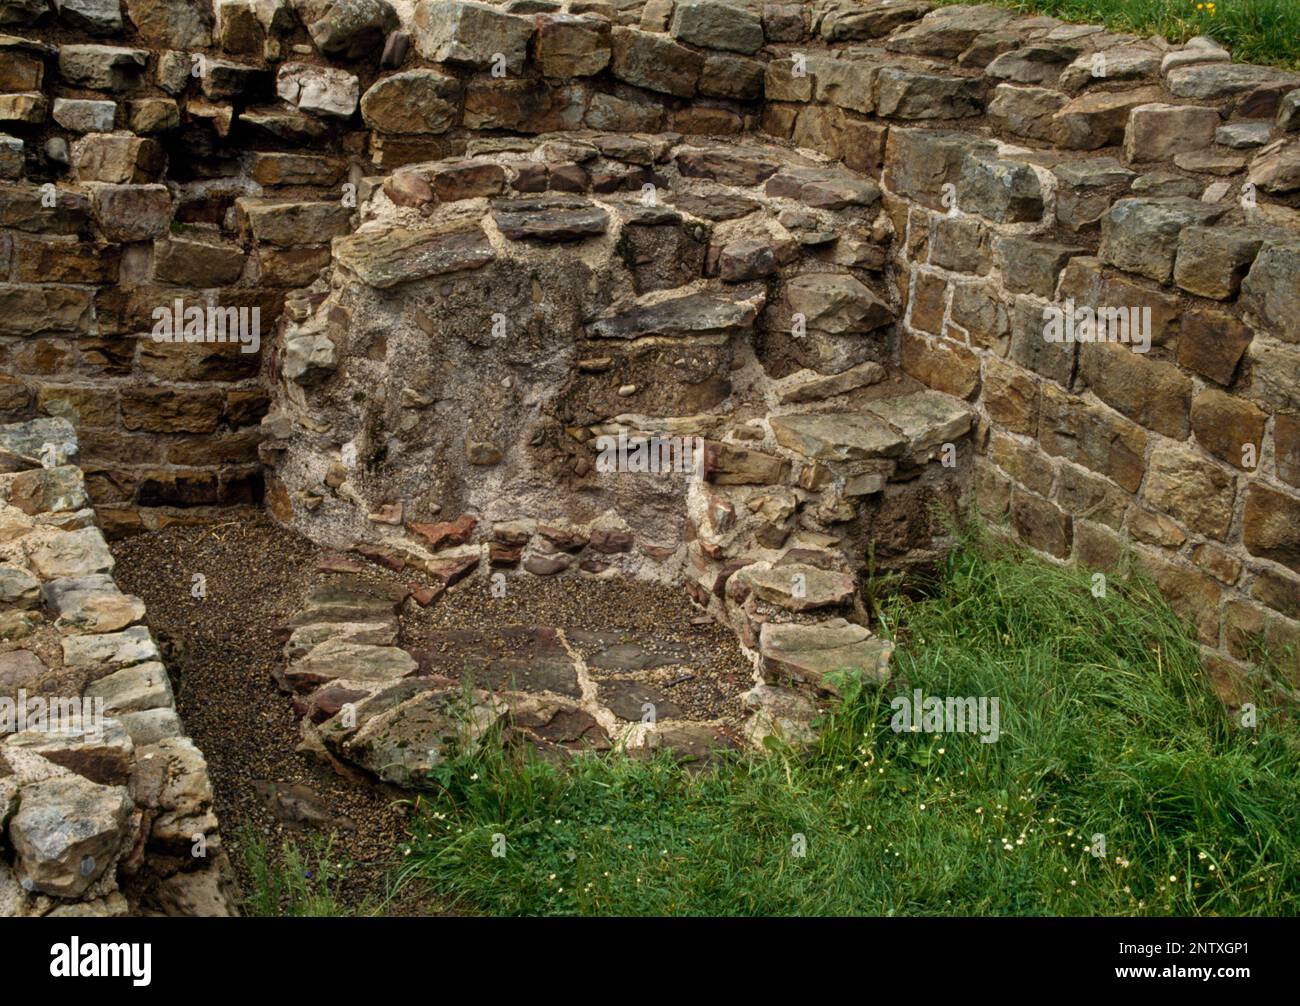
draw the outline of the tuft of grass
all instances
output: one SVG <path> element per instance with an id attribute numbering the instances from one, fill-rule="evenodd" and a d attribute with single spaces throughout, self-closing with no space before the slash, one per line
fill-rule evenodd
<path id="1" fill-rule="evenodd" d="M 1199 35 L 1209 35 L 1231 50 L 1235 61 L 1300 68 L 1300 5 L 1293 0 L 1216 0 L 1212 5 L 1201 0 L 982 0 L 1026 14 L 1045 14 L 1076 23 L 1104 24 L 1111 32 L 1161 36 L 1177 44 Z M 932 0 L 939 6 L 972 3 L 976 0 Z"/>
<path id="2" fill-rule="evenodd" d="M 1300 902 L 1300 734 L 1286 719 L 1262 710 L 1258 727 L 1244 729 L 1211 697 L 1200 669 L 1197 643 L 1147 581 L 1112 577 L 1100 598 L 1088 571 L 1049 564 L 967 531 L 925 599 L 898 598 L 882 609 L 884 630 L 896 638 L 895 684 L 885 691 L 847 684 L 843 701 L 826 717 L 818 748 L 806 754 L 778 747 L 763 757 L 738 756 L 696 773 L 662 759 L 584 756 L 563 767 L 491 750 L 440 767 L 437 790 L 420 797 L 399 883 L 422 879 L 459 910 L 511 915 L 1295 915 Z M 890 727 L 893 693 L 919 688 L 927 695 L 998 697 L 1000 739 L 986 744 L 975 734 L 896 732 Z"/>
<path id="3" fill-rule="evenodd" d="M 283 843 L 278 853 L 274 852 L 260 833 L 246 826 L 237 833 L 235 849 L 250 883 L 241 903 L 243 915 L 255 917 L 335 917 L 359 914 L 343 904 L 337 893 L 345 882 L 349 864 L 340 860 L 334 850 L 333 836 L 314 833 L 306 837 L 302 845 L 290 838 Z"/>

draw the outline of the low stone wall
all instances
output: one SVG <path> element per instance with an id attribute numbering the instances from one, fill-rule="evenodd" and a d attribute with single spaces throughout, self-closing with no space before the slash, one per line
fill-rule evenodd
<path id="1" fill-rule="evenodd" d="M 73 429 L 65 419 L 46 419 L 0 427 L 0 916 L 119 916 L 128 914 L 227 915 L 235 911 L 225 888 L 226 865 L 204 757 L 186 735 L 174 708 L 172 683 L 145 621 L 143 601 L 119 591 L 112 580 L 114 561 L 89 507 Z"/>
<path id="2" fill-rule="evenodd" d="M 330 292 L 309 287 L 395 171 L 431 161 L 507 153 L 517 133 L 652 133 L 671 148 L 685 134 L 751 138 L 754 131 L 830 157 L 880 185 L 887 230 L 870 235 L 884 257 L 868 267 L 894 288 L 883 300 L 899 317 L 871 339 L 911 378 L 971 404 L 977 413 L 974 498 L 1044 554 L 1110 567 L 1129 545 L 1199 632 L 1224 697 L 1243 696 L 1253 639 L 1283 648 L 1300 640 L 1300 437 L 1296 303 L 1300 254 L 1300 74 L 1238 64 L 1205 38 L 1180 47 L 983 6 L 940 8 L 914 1 L 792 4 L 514 0 L 497 6 L 448 0 L 217 0 L 101 0 L 60 4 L 0 2 L 4 58 L 0 89 L 0 247 L 1 406 L 13 419 L 39 412 L 72 418 L 84 442 L 87 485 L 110 534 L 198 516 L 207 506 L 262 499 L 259 426 L 281 363 L 237 344 L 154 342 L 158 308 L 258 308 L 264 346 L 289 292 L 307 287 L 284 323 L 305 321 Z M 1145 346 L 1062 343 L 1044 338 L 1051 307 L 1064 327 L 1099 311 L 1134 310 Z M 661 185 L 651 161 L 580 181 L 583 194 Z M 571 189 L 581 162 L 560 154 L 518 192 Z M 721 226 L 706 233 L 702 274 L 724 282 Z M 845 357 L 795 360 L 829 378 L 854 365 Z M 1284 657 L 1283 684 L 1296 685 L 1296 660 Z M 777 246 L 800 229 L 775 220 Z"/>

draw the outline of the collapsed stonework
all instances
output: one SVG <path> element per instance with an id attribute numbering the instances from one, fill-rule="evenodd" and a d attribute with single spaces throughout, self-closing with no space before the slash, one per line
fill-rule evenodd
<path id="1" fill-rule="evenodd" d="M 931 564 L 945 546 L 940 512 L 975 505 L 1043 555 L 1109 570 L 1136 559 L 1198 632 L 1212 683 L 1228 703 L 1300 686 L 1300 73 L 1237 64 L 1210 38 L 1178 46 L 982 5 L 934 8 L 923 0 L 716 3 L 711 0 L 418 0 L 100 0 L 0 2 L 0 192 L 0 416 L 65 416 L 77 429 L 87 490 L 108 536 L 212 517 L 216 507 L 257 503 L 315 540 L 430 579 L 425 602 L 467 577 L 639 577 L 682 585 L 755 656 L 752 740 L 834 688 L 833 669 L 885 676 L 889 647 L 871 634 L 859 593 L 864 572 Z M 344 693 L 382 719 L 425 702 L 419 680 L 399 654 L 387 615 L 358 622 L 309 607 L 287 652 L 286 677 L 324 645 L 331 674 L 297 674 L 305 729 L 342 757 L 367 726 L 322 730 Z M 221 329 L 224 341 L 158 338 L 159 311 Z M 639 472 L 634 455 L 646 445 L 686 470 Z M 339 649 L 380 669 L 357 689 Z M 1276 655 L 1270 677 L 1252 665 L 1260 641 Z"/>

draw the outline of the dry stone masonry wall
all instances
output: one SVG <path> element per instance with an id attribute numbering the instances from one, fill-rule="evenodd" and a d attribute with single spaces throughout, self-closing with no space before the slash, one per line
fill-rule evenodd
<path id="1" fill-rule="evenodd" d="M 0 427 L 0 916 L 85 917 L 153 913 L 212 916 L 233 913 L 226 886 L 229 870 L 215 818 L 206 761 L 185 732 L 174 707 L 172 685 L 138 597 L 120 592 L 112 580 L 114 561 L 90 507 L 73 428 L 64 418 L 49 418 Z"/>
<path id="2" fill-rule="evenodd" d="M 1239 64 L 1207 38 L 1177 46 L 985 6 L 939 7 L 911 0 L 818 3 L 382 0 L 0 0 L 0 273 L 0 409 L 10 418 L 65 416 L 78 428 L 88 493 L 110 535 L 202 517 L 209 507 L 259 502 L 315 539 L 451 584 L 466 575 L 641 576 L 682 583 L 754 653 L 765 688 L 827 692 L 826 670 L 849 663 L 883 675 L 888 649 L 867 632 L 855 581 L 865 569 L 931 563 L 944 544 L 933 506 L 973 501 L 1042 553 L 1107 569 L 1134 554 L 1198 630 L 1215 684 L 1229 702 L 1249 691 L 1251 647 L 1261 639 L 1283 655 L 1277 687 L 1299 685 L 1300 532 L 1300 74 Z M 638 471 L 633 455 L 648 444 L 687 464 L 665 475 Z"/>

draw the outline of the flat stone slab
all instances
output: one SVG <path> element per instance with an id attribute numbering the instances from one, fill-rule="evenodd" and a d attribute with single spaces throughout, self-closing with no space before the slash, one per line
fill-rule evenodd
<path id="1" fill-rule="evenodd" d="M 634 305 L 614 308 L 588 322 L 587 329 L 591 337 L 629 340 L 651 336 L 724 336 L 751 328 L 757 316 L 760 305 L 750 300 L 735 300 L 708 294 L 696 293 L 687 295 L 649 301 L 644 298 Z"/>
<path id="2" fill-rule="evenodd" d="M 304 656 L 290 664 L 285 671 L 286 680 L 296 691 L 305 692 L 334 679 L 365 682 L 385 682 L 403 678 L 416 672 L 418 664 L 405 650 L 391 646 L 375 646 L 334 639 L 321 643 Z"/>
<path id="3" fill-rule="evenodd" d="M 602 680 L 598 686 L 598 700 L 621 719 L 631 722 L 651 722 L 664 719 L 682 718 L 682 710 L 660 691 L 652 686 L 624 679 Z"/>
<path id="4" fill-rule="evenodd" d="M 520 701 L 513 695 L 507 695 L 506 699 L 510 706 L 510 724 L 512 729 L 530 742 L 543 748 L 563 748 L 571 750 L 607 750 L 612 746 L 608 735 L 591 713 L 571 703 L 556 700 Z"/>
<path id="5" fill-rule="evenodd" d="M 716 222 L 741 218 L 763 208 L 763 204 L 757 200 L 732 193 L 716 193 L 706 197 L 689 193 L 671 193 L 667 195 L 677 208 L 694 216 Z"/>
<path id="6" fill-rule="evenodd" d="M 870 180 L 855 177 L 846 173 L 808 168 L 789 168 L 769 179 L 765 187 L 765 194 L 770 197 L 782 197 L 797 200 L 815 208 L 836 210 L 854 206 L 869 206 L 878 201 L 881 195 L 881 188 Z"/>
<path id="7" fill-rule="evenodd" d="M 847 461 L 899 457 L 908 446 L 908 439 L 876 415 L 864 413 L 822 413 L 772 416 L 770 422 L 777 443 L 809 459 L 831 461 Z"/>
<path id="8" fill-rule="evenodd" d="M 779 162 L 754 154 L 744 154 L 731 147 L 702 149 L 686 149 L 676 154 L 676 165 L 683 176 L 705 178 L 725 184 L 740 187 L 754 187 L 774 175 L 780 167 Z"/>
<path id="9" fill-rule="evenodd" d="M 797 683 L 808 683 L 827 691 L 836 691 L 834 683 L 826 678 L 834 672 L 844 672 L 860 676 L 873 683 L 882 683 L 888 679 L 888 666 L 893 644 L 875 637 L 865 628 L 841 618 L 815 624 L 765 623 L 760 630 L 760 650 L 764 675 L 771 684 L 793 680 Z"/>
<path id="10" fill-rule="evenodd" d="M 587 200 L 575 197 L 552 197 L 534 199 L 500 200 L 492 205 L 493 220 L 503 235 L 512 240 L 532 240 L 550 242 L 562 242 L 575 241 L 604 233 L 608 227 L 609 217 L 605 210 Z"/>
<path id="11" fill-rule="evenodd" d="M 430 641 L 430 646 L 418 654 L 422 672 L 472 680 L 475 686 L 499 690 L 507 689 L 531 693 L 548 692 L 575 698 L 581 697 L 577 666 L 561 642 L 556 629 L 522 626 L 507 626 L 494 632 L 471 629 L 450 631 L 436 634 Z"/>
<path id="12" fill-rule="evenodd" d="M 1281 91 L 1300 87 L 1300 75 L 1273 68 L 1249 64 L 1202 63 L 1172 69 L 1166 77 L 1166 86 L 1171 93 L 1178 97 L 1202 100 L 1220 99 L 1262 87 L 1271 87 Z"/>
<path id="13" fill-rule="evenodd" d="M 285 659 L 293 660 L 304 655 L 321 643 L 331 639 L 380 646 L 394 646 L 397 641 L 397 623 L 395 617 L 388 620 L 345 622 L 323 621 L 295 627 L 284 647 Z"/>
<path id="14" fill-rule="evenodd" d="M 400 786 L 409 787 L 419 783 L 429 771 L 452 754 L 472 752 L 480 740 L 507 712 L 506 704 L 482 691 L 474 692 L 468 699 L 460 687 L 419 693 L 377 715 L 367 716 L 350 736 L 325 732 L 326 743 L 343 757 L 369 771 L 382 780 Z"/>
<path id="15" fill-rule="evenodd" d="M 71 668 L 117 668 L 161 659 L 159 652 L 147 626 L 132 626 L 120 632 L 71 636 L 61 639 L 64 665 Z"/>
<path id="16" fill-rule="evenodd" d="M 748 586 L 759 599 L 793 612 L 800 612 L 841 605 L 851 601 L 856 591 L 856 583 L 852 574 L 836 571 L 830 571 L 796 562 L 769 568 L 748 567 L 735 574 L 737 579 Z"/>
<path id="17" fill-rule="evenodd" d="M 392 623 L 396 628 L 396 612 L 403 598 L 402 592 L 386 587 L 379 587 L 359 576 L 333 576 L 319 583 L 310 590 L 301 609 L 288 623 L 292 627 L 328 622 L 374 622 L 383 624 Z"/>
<path id="18" fill-rule="evenodd" d="M 324 799 L 311 788 L 300 783 L 282 782 L 270 780 L 253 780 L 254 791 L 261 797 L 276 820 L 287 827 L 294 829 L 309 827 L 355 831 L 355 823 L 348 817 L 332 813 Z"/>
<path id="19" fill-rule="evenodd" d="M 413 230 L 397 227 L 381 231 L 363 231 L 335 240 L 332 256 L 340 263 L 354 272 L 366 284 L 379 288 L 388 288 L 404 283 L 453 272 L 480 268 L 495 259 L 495 253 L 478 223 L 459 224 L 426 230 Z"/>
<path id="20" fill-rule="evenodd" d="M 106 574 L 95 574 L 85 577 L 75 577 L 52 580 L 44 586 L 45 603 L 56 613 L 55 627 L 62 632 L 100 633 L 117 631 L 142 620 L 145 615 L 145 604 L 139 597 L 122 593 L 117 587 L 112 577 Z"/>
<path id="21" fill-rule="evenodd" d="M 969 432 L 973 419 L 973 412 L 969 407 L 952 397 L 936 391 L 922 391 L 914 394 L 873 401 L 866 408 L 901 432 L 907 439 L 909 453 L 915 454 L 957 439 Z"/>
<path id="22" fill-rule="evenodd" d="M 740 744 L 728 732 L 710 724 L 682 722 L 671 722 L 657 727 L 648 737 L 644 750 L 648 755 L 662 750 L 668 752 L 679 762 L 695 763 L 703 767 L 716 761 L 723 752 L 739 750 Z"/>
<path id="23" fill-rule="evenodd" d="M 601 633 L 569 629 L 565 634 L 570 643 L 581 653 L 587 666 L 594 670 L 625 673 L 674 666 L 686 665 L 692 662 L 691 648 L 684 644 L 663 640 L 635 640 L 622 633 Z"/>
<path id="24" fill-rule="evenodd" d="M 780 404 L 797 404 L 825 399 L 875 384 L 885 377 L 886 371 L 882 365 L 869 361 L 850 368 L 838 374 L 826 376 L 813 374 L 780 392 Z"/>

